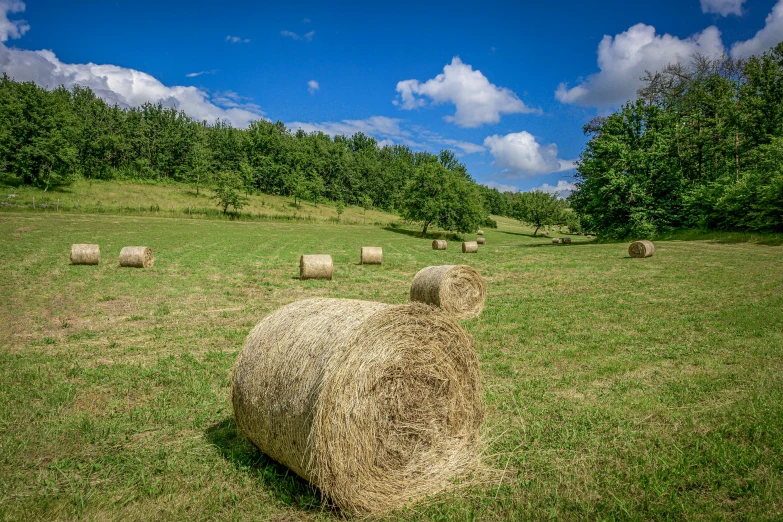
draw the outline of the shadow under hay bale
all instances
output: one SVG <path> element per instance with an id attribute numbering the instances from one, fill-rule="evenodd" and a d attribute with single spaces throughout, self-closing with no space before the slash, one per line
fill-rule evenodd
<path id="1" fill-rule="evenodd" d="M 652 242 L 645 240 L 633 242 L 629 247 L 628 252 L 631 258 L 642 258 L 651 257 L 655 252 L 655 248 Z"/>
<path id="2" fill-rule="evenodd" d="M 315 279 L 326 279 L 331 280 L 333 277 L 334 268 L 331 255 L 302 255 L 300 258 L 300 280 Z"/>
<path id="3" fill-rule="evenodd" d="M 360 253 L 360 264 L 382 264 L 382 259 L 383 255 L 382 251 L 382 247 L 362 247 Z"/>
<path id="4" fill-rule="evenodd" d="M 483 309 L 486 298 L 486 288 L 483 280 L 478 272 L 470 266 L 464 265 L 443 265 L 427 267 L 417 273 L 411 285 L 410 296 L 411 301 L 416 301 L 440 307 L 446 312 L 456 317 L 464 319 L 473 318 L 479 316 Z"/>
<path id="5" fill-rule="evenodd" d="M 486 239 L 482 237 L 483 238 L 479 238 L 476 240 L 477 244 L 482 244 L 480 245 L 486 244 Z"/>
<path id="6" fill-rule="evenodd" d="M 100 249 L 98 244 L 73 244 L 71 248 L 70 257 L 70 261 L 72 265 L 98 265 L 100 261 Z"/>
<path id="7" fill-rule="evenodd" d="M 466 242 L 462 242 L 462 253 L 477 253 L 478 251 L 478 243 L 474 241 L 470 242 L 470 241 Z"/>
<path id="8" fill-rule="evenodd" d="M 432 245 L 432 249 L 435 250 L 446 250 L 447 248 L 447 241 L 445 240 L 433 240 Z"/>
<path id="9" fill-rule="evenodd" d="M 265 318 L 253 328 L 234 367 L 231 397 L 238 430 L 268 455 L 315 485 L 345 513 L 382 513 L 453 487 L 453 479 L 465 476 L 479 465 L 480 429 L 484 417 L 480 369 L 470 336 L 448 314 L 420 303 L 395 306 L 366 301 L 318 298 L 292 303 Z"/>
<path id="10" fill-rule="evenodd" d="M 152 268 L 154 264 L 154 256 L 151 248 L 143 246 L 130 246 L 122 248 L 119 257 L 120 266 L 126 267 L 145 268 Z"/>

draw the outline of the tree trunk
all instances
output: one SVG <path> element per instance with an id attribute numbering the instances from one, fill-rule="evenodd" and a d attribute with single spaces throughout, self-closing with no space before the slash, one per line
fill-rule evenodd
<path id="1" fill-rule="evenodd" d="M 422 236 L 426 235 L 430 222 L 425 222 L 422 232 Z"/>
<path id="2" fill-rule="evenodd" d="M 536 236 L 538 231 L 540 227 L 541 226 L 537 226 L 535 230 L 533 235 L 534 237 Z"/>

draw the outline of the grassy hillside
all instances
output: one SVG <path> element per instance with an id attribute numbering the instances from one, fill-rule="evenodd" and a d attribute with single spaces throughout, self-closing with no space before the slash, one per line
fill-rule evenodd
<path id="1" fill-rule="evenodd" d="M 443 495 L 389 516 L 389 520 L 779 519 L 783 514 L 783 260 L 783 247 L 696 241 L 660 241 L 652 259 L 629 259 L 625 244 L 598 244 L 574 235 L 572 245 L 556 245 L 511 221 L 501 220 L 499 230 L 486 230 L 487 245 L 474 255 L 462 255 L 456 242 L 440 253 L 405 229 L 292 222 L 237 222 L 148 217 L 6 212 L 0 214 L 0 454 L 0 520 L 83 519 L 169 520 L 173 519 L 260 520 L 337 519 L 311 488 L 237 435 L 227 397 L 231 367 L 250 328 L 268 313 L 295 300 L 319 295 L 405 303 L 414 274 L 427 264 L 470 263 L 485 277 L 489 297 L 482 317 L 462 323 L 473 337 L 482 365 L 487 409 L 487 462 L 502 471 L 502 481 L 464 493 Z M 336 264 L 334 281 L 298 281 L 298 256 L 303 253 L 331 253 Z M 156 254 L 154 269 L 121 269 L 116 261 L 121 246 L 150 245 Z M 99 242 L 103 259 L 99 266 L 69 266 L 70 243 Z M 358 265 L 359 248 L 365 244 L 384 247 L 383 266 Z"/>
<path id="2" fill-rule="evenodd" d="M 201 188 L 198 195 L 192 186 L 179 184 L 161 185 L 132 183 L 119 181 L 88 181 L 80 179 L 71 186 L 45 192 L 29 186 L 0 185 L 0 210 L 33 210 L 33 197 L 35 201 L 35 210 L 42 212 L 54 211 L 90 213 L 99 212 L 110 214 L 143 215 L 153 214 L 159 217 L 206 217 L 203 211 L 209 211 L 211 217 L 220 217 L 213 214 L 219 212 L 212 190 Z M 336 206 L 330 202 L 315 204 L 307 201 L 295 203 L 293 198 L 262 194 L 248 196 L 248 204 L 240 210 L 244 218 L 281 218 L 323 221 L 338 219 Z M 346 206 L 341 222 L 346 224 L 375 223 L 387 224 L 398 219 L 395 215 L 370 209 L 365 212 L 363 208 L 355 206 Z"/>

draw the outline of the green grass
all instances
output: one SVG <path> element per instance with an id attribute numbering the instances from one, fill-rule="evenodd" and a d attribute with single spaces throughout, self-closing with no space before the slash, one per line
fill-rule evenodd
<path id="1" fill-rule="evenodd" d="M 487 463 L 502 471 L 502 481 L 458 493 L 446 494 L 388 516 L 401 520 L 783 519 L 783 247 L 713 241 L 658 241 L 652 259 L 629 259 L 625 243 L 598 244 L 573 235 L 573 245 L 556 245 L 505 219 L 498 230 L 485 229 L 487 242 L 476 255 L 462 255 L 456 242 L 445 253 L 431 250 L 430 241 L 382 227 L 286 222 L 238 222 L 127 216 L 3 212 L 0 219 L 0 433 L 0 519 L 254 520 L 331 519 L 336 517 L 309 486 L 238 437 L 227 398 L 231 367 L 250 328 L 270 311 L 303 297 L 330 296 L 405 303 L 415 271 L 432 264 L 469 263 L 483 273 L 489 290 L 484 315 L 463 324 L 474 337 L 485 379 Z M 336 265 L 334 281 L 298 281 L 298 256 L 303 253 L 331 253 Z M 156 257 L 153 270 L 121 269 L 116 261 L 122 245 L 151 245 Z M 69 266 L 70 243 L 99 242 L 103 259 L 99 266 Z M 385 249 L 383 266 L 358 266 L 359 247 L 377 244 Z"/>

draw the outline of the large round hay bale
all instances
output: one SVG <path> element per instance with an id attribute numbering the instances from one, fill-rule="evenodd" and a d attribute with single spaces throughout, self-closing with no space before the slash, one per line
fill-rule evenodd
<path id="1" fill-rule="evenodd" d="M 438 306 L 451 315 L 461 318 L 470 318 L 477 317 L 483 309 L 486 298 L 486 288 L 483 280 L 478 272 L 470 266 L 462 265 L 444 265 L 426 267 L 417 273 L 411 286 L 410 295 L 410 300 Z"/>
<path id="2" fill-rule="evenodd" d="M 71 265 L 98 265 L 100 260 L 100 249 L 98 244 L 72 244 L 70 256 Z"/>
<path id="3" fill-rule="evenodd" d="M 447 248 L 447 242 L 444 240 L 433 240 L 432 245 L 432 249 L 435 250 L 446 250 Z"/>
<path id="4" fill-rule="evenodd" d="M 633 258 L 643 258 L 652 256 L 654 254 L 655 250 L 653 243 L 647 240 L 643 240 L 634 242 L 630 245 L 628 251 L 629 255 Z"/>
<path id="5" fill-rule="evenodd" d="M 482 238 L 477 238 L 476 242 L 478 243 L 476 244 L 482 244 L 480 245 L 486 244 L 486 238 L 480 237 Z"/>
<path id="6" fill-rule="evenodd" d="M 562 240 L 561 242 L 565 244 L 570 244 L 572 241 L 570 237 L 565 237 L 567 238 L 562 238 Z"/>
<path id="7" fill-rule="evenodd" d="M 484 231 L 480 229 L 478 230 L 477 231 L 477 235 L 484 235 Z"/>
<path id="8" fill-rule="evenodd" d="M 119 257 L 120 266 L 126 267 L 147 268 L 153 267 L 154 261 L 153 253 L 151 248 L 144 246 L 128 246 L 122 248 Z"/>
<path id="9" fill-rule="evenodd" d="M 360 254 L 360 264 L 382 264 L 382 247 L 362 247 Z"/>
<path id="10" fill-rule="evenodd" d="M 269 456 L 313 484 L 346 513 L 377 513 L 393 509 L 453 486 L 453 479 L 469 473 L 478 463 L 479 431 L 484 415 L 479 363 L 469 335 L 448 314 L 417 302 L 398 306 L 355 300 L 318 298 L 300 301 L 281 308 L 258 323 L 247 338 L 233 371 L 231 398 L 238 431 Z"/>
<path id="11" fill-rule="evenodd" d="M 478 252 L 478 244 L 476 241 L 470 242 L 471 241 L 467 241 L 462 243 L 462 252 L 465 253 L 474 253 Z"/>
<path id="12" fill-rule="evenodd" d="M 332 280 L 334 269 L 332 258 L 330 255 L 302 255 L 300 258 L 300 280 L 313 279 L 327 279 Z"/>
<path id="13" fill-rule="evenodd" d="M 563 241 L 559 238 L 553 238 L 552 241 L 553 244 L 558 244 L 562 242 Z"/>

